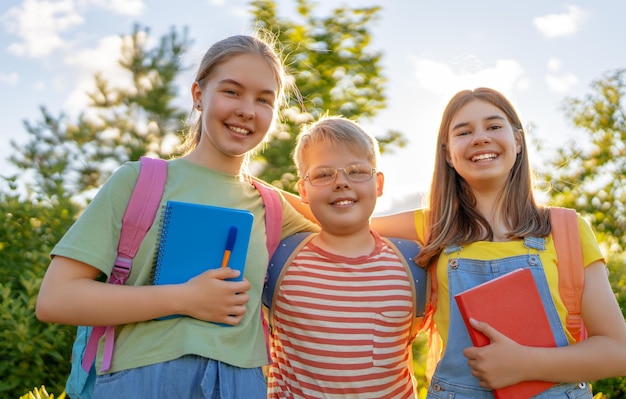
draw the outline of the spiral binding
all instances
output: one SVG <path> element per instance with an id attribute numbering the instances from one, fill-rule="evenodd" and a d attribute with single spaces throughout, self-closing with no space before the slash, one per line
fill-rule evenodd
<path id="1" fill-rule="evenodd" d="M 168 205 L 161 206 L 164 210 L 161 219 L 159 223 L 159 237 L 160 237 L 158 245 L 156 247 L 153 264 L 151 276 L 152 285 L 157 285 L 159 280 L 163 254 L 169 228 L 170 217 L 172 212 L 172 207 Z"/>

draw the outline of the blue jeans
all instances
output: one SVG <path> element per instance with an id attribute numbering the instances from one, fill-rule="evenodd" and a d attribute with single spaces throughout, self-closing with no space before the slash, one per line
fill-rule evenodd
<path id="1" fill-rule="evenodd" d="M 93 399 L 103 398 L 159 398 L 246 399 L 266 398 L 266 382 L 261 368 L 239 368 L 214 360 L 190 355 L 171 361 L 138 368 L 98 376 L 94 388 Z"/>

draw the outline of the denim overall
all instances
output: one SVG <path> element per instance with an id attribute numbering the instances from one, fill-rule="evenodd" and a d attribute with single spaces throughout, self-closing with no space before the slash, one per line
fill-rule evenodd
<path id="1" fill-rule="evenodd" d="M 524 245 L 528 250 L 527 254 L 486 261 L 461 258 L 463 248 L 459 246 L 446 247 L 442 256 L 448 256 L 448 264 L 447 271 L 449 287 L 450 316 L 449 333 L 445 352 L 436 369 L 428 390 L 427 399 L 494 399 L 491 391 L 479 386 L 478 380 L 473 376 L 462 351 L 467 347 L 473 346 L 454 299 L 454 295 L 482 283 L 520 268 L 530 269 L 536 282 L 558 346 L 568 345 L 567 338 L 552 298 L 539 255 L 545 248 L 545 238 L 524 238 Z M 558 384 L 536 397 L 541 398 L 593 398 L 588 383 L 578 384 Z"/>

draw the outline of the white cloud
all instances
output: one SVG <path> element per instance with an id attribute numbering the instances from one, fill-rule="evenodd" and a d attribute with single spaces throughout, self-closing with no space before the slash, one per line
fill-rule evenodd
<path id="1" fill-rule="evenodd" d="M 561 63 L 560 59 L 553 57 L 548 60 L 547 66 L 548 70 L 555 72 L 561 69 Z"/>
<path id="2" fill-rule="evenodd" d="M 146 7 L 143 0 L 24 0 L 21 5 L 13 7 L 0 16 L 7 32 L 16 36 L 18 40 L 8 45 L 8 51 L 18 56 L 37 58 L 43 58 L 57 50 L 69 47 L 62 35 L 73 28 L 84 24 L 85 20 L 81 14 L 88 7 L 100 7 L 119 15 L 140 16 Z"/>
<path id="3" fill-rule="evenodd" d="M 561 76 L 557 76 L 557 74 L 562 68 L 562 64 L 560 59 L 553 57 L 548 60 L 547 64 L 547 68 L 550 73 L 546 75 L 544 79 L 550 91 L 561 94 L 569 92 L 571 88 L 579 83 L 578 78 L 572 73 L 561 74 Z"/>
<path id="4" fill-rule="evenodd" d="M 19 81 L 20 76 L 16 73 L 1 73 L 0 71 L 0 84 L 16 85 Z"/>
<path id="5" fill-rule="evenodd" d="M 571 88 L 579 83 L 578 79 L 573 73 L 569 73 L 561 76 L 550 75 L 546 75 L 545 80 L 548 87 L 552 92 L 561 93 L 565 93 L 569 92 Z"/>
<path id="6" fill-rule="evenodd" d="M 65 62 L 69 67 L 73 67 L 76 71 L 71 78 L 74 87 L 65 104 L 70 112 L 76 112 L 84 110 L 87 103 L 87 99 L 86 92 L 94 90 L 94 77 L 96 73 L 101 73 L 105 78 L 111 87 L 132 87 L 131 77 L 128 71 L 123 69 L 119 64 L 120 52 L 122 41 L 122 37 L 115 35 L 105 37 L 100 40 L 97 47 L 92 49 L 86 49 L 70 54 L 65 58 Z"/>
<path id="7" fill-rule="evenodd" d="M 26 0 L 20 6 L 11 8 L 1 17 L 7 31 L 17 36 L 20 41 L 9 44 L 8 51 L 16 55 L 37 58 L 47 56 L 57 49 L 65 47 L 65 42 L 59 34 L 84 23 L 84 18 L 75 11 L 75 3 L 71 0 L 52 1 Z"/>
<path id="8" fill-rule="evenodd" d="M 569 6 L 567 12 L 563 14 L 550 14 L 540 17 L 533 18 L 533 23 L 539 32 L 547 38 L 553 38 L 570 36 L 577 32 L 581 23 L 586 19 L 587 15 L 586 11 L 576 6 Z"/>
<path id="9" fill-rule="evenodd" d="M 498 60 L 493 67 L 485 67 L 473 57 L 471 67 L 455 68 L 442 62 L 426 59 L 419 59 L 414 62 L 414 74 L 419 85 L 437 95 L 447 99 L 460 90 L 471 89 L 482 86 L 496 89 L 506 94 L 516 90 L 527 90 L 530 85 L 530 79 L 522 66 L 514 60 Z"/>
<path id="10" fill-rule="evenodd" d="M 48 88 L 48 84 L 47 81 L 43 80 L 39 80 L 34 82 L 33 82 L 32 86 L 33 90 L 38 91 L 43 91 L 47 89 Z"/>

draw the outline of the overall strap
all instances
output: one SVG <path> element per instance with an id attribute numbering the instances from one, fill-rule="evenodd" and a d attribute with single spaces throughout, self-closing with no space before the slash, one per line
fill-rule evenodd
<path id="1" fill-rule="evenodd" d="M 568 312 L 566 320 L 566 328 L 577 342 L 586 338 L 586 331 L 581 314 L 582 296 L 584 285 L 584 271 L 583 258 L 578 227 L 578 218 L 575 210 L 566 208 L 550 207 L 550 215 L 553 241 L 556 249 L 559 287 L 559 293 Z"/>
<path id="2" fill-rule="evenodd" d="M 141 156 L 141 165 L 137 181 L 132 193 L 123 218 L 118 247 L 118 255 L 109 280 L 111 284 L 123 285 L 127 281 L 132 265 L 132 261 L 137 252 L 140 245 L 147 232 L 152 225 L 160 204 L 167 176 L 167 162 L 161 159 L 155 159 Z M 105 335 L 105 344 L 101 372 L 109 371 L 113 352 L 114 342 L 114 326 L 94 326 L 86 347 L 82 365 L 85 371 L 89 370 L 95 359 L 100 338 Z"/>

